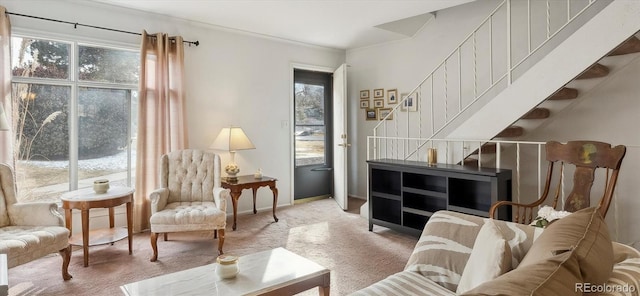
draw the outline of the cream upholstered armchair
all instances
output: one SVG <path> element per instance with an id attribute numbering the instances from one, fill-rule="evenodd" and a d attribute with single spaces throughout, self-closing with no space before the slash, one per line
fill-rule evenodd
<path id="1" fill-rule="evenodd" d="M 59 252 L 62 257 L 62 276 L 65 281 L 73 277 L 67 272 L 71 254 L 71 247 L 69 243 L 70 232 L 64 225 L 63 216 L 59 213 L 57 203 L 49 202 L 18 203 L 16 197 L 16 190 L 12 168 L 4 164 L 0 164 L 0 253 L 7 254 L 7 264 L 9 268 L 43 257 L 52 253 Z"/>
<path id="2" fill-rule="evenodd" d="M 163 234 L 166 242 L 168 232 L 206 231 L 214 231 L 214 238 L 218 237 L 218 252 L 222 255 L 225 235 L 226 219 L 226 201 L 230 194 L 228 190 L 221 187 L 221 168 L 219 156 L 213 153 L 191 149 L 169 152 L 161 157 L 160 182 L 160 188 L 150 193 L 151 207 L 151 215 L 150 219 L 151 231 L 151 245 L 153 249 L 153 254 L 150 261 L 155 262 L 158 256 L 157 247 L 158 234 Z"/>

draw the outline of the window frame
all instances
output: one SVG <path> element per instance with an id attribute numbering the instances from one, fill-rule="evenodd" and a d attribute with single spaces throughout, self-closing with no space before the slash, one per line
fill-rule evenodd
<path id="1" fill-rule="evenodd" d="M 36 39 L 45 40 L 69 44 L 69 74 L 68 79 L 43 78 L 11 76 L 11 84 L 37 84 L 70 87 L 71 97 L 69 101 L 69 119 L 67 123 L 69 127 L 69 191 L 77 190 L 79 182 L 79 153 L 78 149 L 79 143 L 79 112 L 78 108 L 80 88 L 94 88 L 122 90 L 127 91 L 127 110 L 129 117 L 127 160 L 127 177 L 126 182 L 128 187 L 135 187 L 133 175 L 133 151 L 131 147 L 134 140 L 132 137 L 134 132 L 132 129 L 134 120 L 139 114 L 132 114 L 133 92 L 139 92 L 139 83 L 131 84 L 120 83 L 98 82 L 79 80 L 79 47 L 84 46 L 139 52 L 138 45 L 103 40 L 101 41 L 77 36 L 58 34 L 45 34 L 28 30 L 12 29 L 12 37 Z"/>

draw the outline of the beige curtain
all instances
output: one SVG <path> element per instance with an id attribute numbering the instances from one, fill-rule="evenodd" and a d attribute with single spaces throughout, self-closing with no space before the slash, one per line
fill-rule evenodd
<path id="1" fill-rule="evenodd" d="M 151 36 L 145 31 L 142 36 L 140 85 L 138 121 L 135 206 L 134 207 L 134 231 L 139 232 L 149 228 L 150 207 L 148 199 L 149 193 L 157 188 L 159 180 L 159 163 L 161 155 L 177 149 L 185 149 L 188 139 L 184 113 L 185 109 L 185 91 L 183 86 L 184 68 L 184 54 L 183 39 L 179 37 L 172 37 L 159 33 Z"/>
<path id="2" fill-rule="evenodd" d="M 8 124 L 12 127 L 12 115 L 11 84 L 11 69 L 10 50 L 11 28 L 9 18 L 5 13 L 6 11 L 5 7 L 0 6 L 0 63 L 0 112 L 4 112 L 4 114 L 8 120 Z M 0 131 L 0 163 L 5 163 L 13 167 L 14 163 L 14 158 L 12 145 L 14 140 L 13 132 L 11 129 L 7 131 Z"/>

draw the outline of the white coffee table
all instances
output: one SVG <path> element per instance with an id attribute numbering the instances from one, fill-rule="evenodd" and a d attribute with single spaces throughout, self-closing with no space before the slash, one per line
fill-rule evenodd
<path id="1" fill-rule="evenodd" d="M 240 273 L 233 279 L 222 279 L 218 277 L 215 270 L 219 264 L 215 263 L 182 271 L 164 275 L 120 286 L 125 295 L 237 295 L 292 295 L 318 286 L 320 295 L 328 296 L 330 288 L 330 270 L 308 259 L 282 248 L 276 249 L 260 252 L 240 257 L 238 263 Z"/>

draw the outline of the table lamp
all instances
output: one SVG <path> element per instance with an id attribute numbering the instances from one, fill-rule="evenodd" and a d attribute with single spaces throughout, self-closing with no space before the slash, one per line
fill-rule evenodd
<path id="1" fill-rule="evenodd" d="M 237 181 L 237 175 L 240 170 L 235 162 L 235 152 L 238 150 L 242 150 L 255 149 L 255 147 L 240 127 L 230 126 L 232 127 L 223 128 L 209 148 L 211 149 L 218 150 L 229 151 L 230 155 L 230 162 L 226 165 L 225 170 L 228 176 L 227 180 L 231 182 Z"/>

